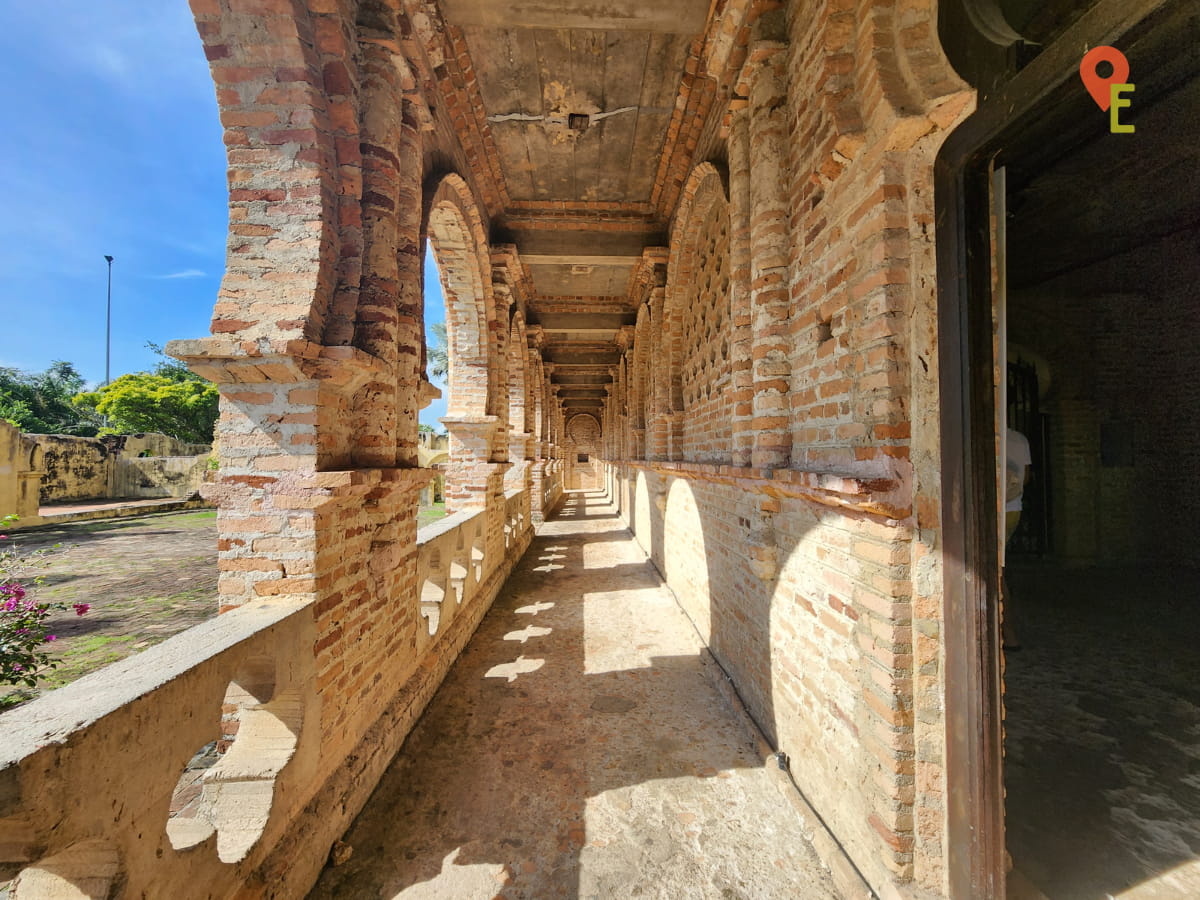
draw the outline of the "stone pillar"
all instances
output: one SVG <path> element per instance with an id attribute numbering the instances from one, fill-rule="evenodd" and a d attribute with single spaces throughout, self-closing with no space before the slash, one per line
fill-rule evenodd
<path id="1" fill-rule="evenodd" d="M 684 457 L 683 426 L 683 413 L 672 412 L 663 415 L 663 432 L 665 437 L 667 454 L 664 458 L 674 461 L 682 461 Z"/>
<path id="2" fill-rule="evenodd" d="M 509 459 L 511 467 L 506 474 L 505 486 L 507 490 L 532 490 L 532 473 L 531 452 L 534 442 L 532 433 L 510 431 L 508 435 L 508 447 Z"/>
<path id="3" fill-rule="evenodd" d="M 790 244 L 786 186 L 790 183 L 787 173 L 786 45 L 773 41 L 759 41 L 753 44 L 747 66 L 749 73 L 749 143 L 754 176 L 750 182 L 750 294 L 752 314 L 753 428 L 754 437 L 752 463 L 755 467 L 787 467 L 791 450 L 788 399 L 791 374 L 788 283 Z"/>
<path id="4" fill-rule="evenodd" d="M 492 458 L 500 420 L 496 416 L 458 417 L 446 417 L 441 419 L 450 435 L 450 460 L 446 465 L 446 485 L 445 489 L 447 513 L 486 508 L 491 497 L 493 502 L 502 503 L 504 488 L 504 474 L 510 465 L 506 462 L 494 462 Z"/>
<path id="5" fill-rule="evenodd" d="M 750 217 L 751 192 L 749 115 L 745 100 L 734 100 L 728 140 L 730 193 L 730 288 L 732 336 L 730 346 L 733 408 L 732 429 L 732 465 L 739 467 L 751 466 L 754 443 L 753 413 L 754 409 L 754 376 L 752 368 L 753 324 L 750 296 L 751 268 Z"/>
<path id="6" fill-rule="evenodd" d="M 669 385 L 669 374 L 662 362 L 668 356 L 661 342 L 666 335 L 664 318 L 665 296 L 665 286 L 656 286 L 651 292 L 652 319 L 658 330 L 658 339 L 655 343 L 655 347 L 659 352 L 660 359 L 654 359 L 652 354 L 651 365 L 659 367 L 653 382 L 652 394 L 648 399 L 649 415 L 647 423 L 648 438 L 645 457 L 649 460 L 666 460 L 670 458 L 669 443 L 669 426 L 666 416 L 670 408 Z"/>
<path id="7" fill-rule="evenodd" d="M 398 364 L 398 306 L 400 277 L 397 252 L 400 185 L 403 176 L 420 178 L 419 166 L 414 173 L 402 172 L 398 151 L 404 101 L 400 75 L 391 53 L 376 43 L 360 42 L 363 105 L 360 110 L 360 146 L 362 157 L 362 254 L 357 307 L 354 324 L 354 345 L 381 363 L 353 398 L 355 429 L 352 457 L 354 465 L 388 467 L 396 465 L 397 405 L 400 375 Z"/>
<path id="8" fill-rule="evenodd" d="M 419 412 L 429 403 L 425 396 L 438 391 L 425 380 L 425 369 L 423 357 L 424 325 L 423 258 L 421 236 L 422 214 L 422 150 L 417 109 L 413 101 L 405 99 L 400 130 L 399 156 L 401 173 L 398 195 L 397 233 L 394 249 L 398 276 L 397 325 L 396 466 L 413 467 L 418 465 L 417 440 Z"/>
<path id="9" fill-rule="evenodd" d="M 626 376 L 621 399 L 622 416 L 621 423 L 621 432 L 619 436 L 620 458 L 626 460 L 635 458 L 637 450 L 632 427 L 634 422 L 633 407 L 636 400 L 633 389 L 636 382 L 634 346 L 630 345 L 625 354 L 625 368 Z"/>
<path id="10" fill-rule="evenodd" d="M 531 500 L 530 511 L 531 520 L 535 525 L 542 524 L 545 520 L 545 493 L 547 482 L 547 475 L 546 471 L 547 461 L 546 457 L 547 443 L 539 440 L 533 442 L 535 456 L 530 466 L 530 496 Z"/>
<path id="11" fill-rule="evenodd" d="M 492 355 L 494 369 L 499 364 L 499 369 L 490 373 L 492 411 L 501 417 L 502 424 L 496 433 L 492 450 L 492 461 L 508 460 L 508 439 L 511 429 L 524 429 L 524 424 L 509 421 L 510 415 L 509 383 L 510 375 L 510 345 L 512 308 L 515 302 L 511 287 L 498 269 L 493 268 L 492 287 L 497 319 L 494 335 L 489 339 L 494 349 Z"/>

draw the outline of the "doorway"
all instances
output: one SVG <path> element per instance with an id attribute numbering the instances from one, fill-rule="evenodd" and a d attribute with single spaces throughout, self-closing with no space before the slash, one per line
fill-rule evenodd
<path id="1" fill-rule="evenodd" d="M 957 202 L 938 223 L 958 230 L 939 250 L 944 289 L 943 338 L 943 372 L 961 372 L 962 380 L 943 394 L 946 422 L 947 536 L 947 632 L 967 635 L 969 646 L 947 649 L 952 778 L 968 797 L 951 815 L 951 843 L 963 836 L 952 870 L 953 895 L 1023 898 L 1179 898 L 1200 896 L 1200 555 L 1195 544 L 1200 514 L 1200 207 L 1200 11 L 1168 1 L 1135 20 L 1085 15 L 1067 32 L 1067 47 L 1047 46 L 1037 61 L 988 101 L 955 138 L 939 188 L 956 191 Z M 998 510 L 1004 501 L 996 448 L 1007 425 L 1029 437 L 1032 464 L 1019 527 L 1007 549 L 1008 619 L 1017 626 L 1013 650 L 1001 652 L 999 570 L 1006 554 Z M 1080 84 L 1075 47 L 1117 45 L 1130 60 L 1135 134 L 1116 134 Z M 1004 297 L 994 294 L 992 275 L 1003 266 Z M 996 170 L 1004 170 L 999 197 L 990 191 Z M 997 200 L 1003 221 L 988 220 Z M 1036 86 L 1030 71 L 1053 81 Z"/>

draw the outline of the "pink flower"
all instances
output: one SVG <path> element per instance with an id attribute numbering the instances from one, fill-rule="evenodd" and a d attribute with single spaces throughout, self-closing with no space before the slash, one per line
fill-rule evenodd
<path id="1" fill-rule="evenodd" d="M 82 616 L 88 612 L 90 608 L 90 604 L 80 603 L 72 604 L 77 616 Z"/>
<path id="2" fill-rule="evenodd" d="M 45 642 L 52 642 L 58 639 L 55 634 L 47 634 L 45 638 Z"/>

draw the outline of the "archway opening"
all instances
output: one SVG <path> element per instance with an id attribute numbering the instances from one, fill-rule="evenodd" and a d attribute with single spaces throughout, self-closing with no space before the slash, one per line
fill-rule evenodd
<path id="1" fill-rule="evenodd" d="M 431 242 L 426 244 L 424 259 L 425 378 L 442 393 L 420 410 L 418 429 L 418 465 L 434 470 L 430 481 L 421 493 L 418 508 L 418 528 L 436 521 L 445 516 L 445 467 L 449 459 L 449 436 L 441 420 L 446 414 L 448 406 L 450 357 L 447 317 L 441 277 Z"/>

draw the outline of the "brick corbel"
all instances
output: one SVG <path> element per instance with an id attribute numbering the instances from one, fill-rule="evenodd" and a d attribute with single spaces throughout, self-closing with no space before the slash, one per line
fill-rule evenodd
<path id="1" fill-rule="evenodd" d="M 241 341 L 213 336 L 199 339 L 170 341 L 166 347 L 167 354 L 186 363 L 193 372 L 219 385 L 279 383 L 283 384 L 312 381 L 320 381 L 351 393 L 371 378 L 381 375 L 387 369 L 384 362 L 360 349 L 348 346 L 325 346 L 305 340 Z"/>
<path id="2" fill-rule="evenodd" d="M 628 460 L 620 464 L 661 476 L 733 485 L 750 494 L 759 494 L 771 498 L 799 498 L 818 504 L 890 519 L 906 519 L 912 514 L 911 503 L 904 498 L 910 497 L 908 472 L 899 470 L 872 478 L 845 474 L 809 472 L 792 469 L 748 468 L 709 464 L 672 461 L 644 461 Z"/>

